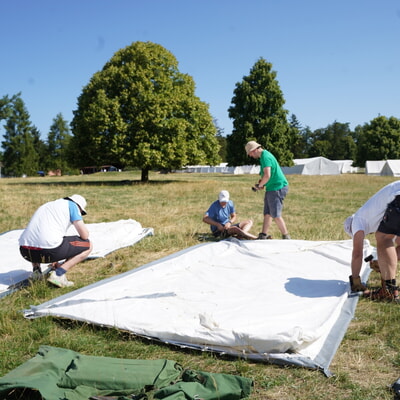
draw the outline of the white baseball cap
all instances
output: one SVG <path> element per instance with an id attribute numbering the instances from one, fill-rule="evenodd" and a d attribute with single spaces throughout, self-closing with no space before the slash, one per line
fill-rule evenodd
<path id="1" fill-rule="evenodd" d="M 80 207 L 83 216 L 87 214 L 86 209 L 87 203 L 84 197 L 78 194 L 74 194 L 74 195 L 65 198 L 74 202 Z"/>
<path id="2" fill-rule="evenodd" d="M 229 192 L 225 190 L 222 190 L 219 194 L 218 198 L 219 202 L 229 202 Z"/>

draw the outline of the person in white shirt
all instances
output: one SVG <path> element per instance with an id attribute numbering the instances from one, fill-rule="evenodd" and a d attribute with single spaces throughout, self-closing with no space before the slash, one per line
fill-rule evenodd
<path id="1" fill-rule="evenodd" d="M 40 263 L 50 263 L 53 270 L 49 275 L 48 281 L 53 284 L 60 287 L 72 286 L 73 282 L 69 281 L 66 277 L 66 272 L 78 263 L 86 259 L 92 250 L 92 244 L 89 239 L 89 232 L 83 220 L 83 215 L 86 215 L 86 199 L 77 193 L 69 197 L 63 198 L 48 202 L 39 207 L 34 214 L 19 239 L 20 252 L 23 258 L 32 263 L 34 273 L 41 274 Z M 71 225 L 76 229 L 77 235 L 66 236 L 67 232 Z M 59 262 L 65 260 L 63 263 Z"/>
<path id="2" fill-rule="evenodd" d="M 344 230 L 353 238 L 353 245 L 351 265 L 351 270 L 352 274 L 349 277 L 352 292 L 357 292 L 362 291 L 373 299 L 379 300 L 384 298 L 389 299 L 398 297 L 396 282 L 397 260 L 400 259 L 400 237 L 400 210 L 398 217 L 396 210 L 397 204 L 400 203 L 400 181 L 396 181 L 387 185 L 381 189 L 375 194 L 351 216 L 346 219 L 344 223 Z M 362 283 L 359 275 L 361 270 L 363 255 L 364 240 L 366 235 L 375 233 L 377 244 L 378 262 L 381 275 L 386 287 L 382 287 L 379 291 L 369 292 L 366 286 Z"/>

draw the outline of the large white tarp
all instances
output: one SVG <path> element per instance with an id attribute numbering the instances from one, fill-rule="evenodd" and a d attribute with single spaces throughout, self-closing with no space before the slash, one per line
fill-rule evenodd
<path id="1" fill-rule="evenodd" d="M 117 221 L 87 224 L 90 238 L 93 244 L 93 250 L 88 258 L 96 258 L 103 257 L 115 250 L 132 245 L 139 241 L 146 236 L 155 234 L 153 228 L 143 228 L 139 222 L 131 219 Z M 24 260 L 20 254 L 18 240 L 23 230 L 19 229 L 6 232 L 0 235 L 0 294 L 8 289 L 9 286 L 19 282 L 30 277 L 32 271 L 32 267 L 31 263 Z M 73 235 L 77 234 L 75 229 L 72 225 L 67 235 Z"/>
<path id="2" fill-rule="evenodd" d="M 287 364 L 301 365 L 326 371 L 352 317 L 358 297 L 349 294 L 349 282 L 352 242 L 348 240 L 331 242 L 290 240 L 246 241 L 230 240 L 201 244 L 125 273 L 72 292 L 25 311 L 25 316 L 29 318 L 51 315 L 117 328 L 139 335 L 182 346 L 225 353 L 250 359 Z M 363 264 L 362 274 L 365 280 L 370 269 Z M 365 256 L 372 251 L 367 240 L 365 246 Z"/>

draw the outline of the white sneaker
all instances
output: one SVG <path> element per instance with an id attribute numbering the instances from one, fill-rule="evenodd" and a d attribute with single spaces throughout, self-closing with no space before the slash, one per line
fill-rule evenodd
<path id="1" fill-rule="evenodd" d="M 70 281 L 67 280 L 66 275 L 66 274 L 60 275 L 62 276 L 57 276 L 55 271 L 52 271 L 49 275 L 47 281 L 59 287 L 69 287 L 74 285 L 74 282 Z"/>

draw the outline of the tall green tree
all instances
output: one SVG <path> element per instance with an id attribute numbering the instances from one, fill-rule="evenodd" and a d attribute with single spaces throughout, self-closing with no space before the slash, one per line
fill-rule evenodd
<path id="1" fill-rule="evenodd" d="M 364 166 L 367 160 L 377 160 L 400 159 L 400 120 L 394 117 L 378 116 L 370 122 L 356 128 L 358 144 L 357 149 L 357 166 Z"/>
<path id="2" fill-rule="evenodd" d="M 226 148 L 227 146 L 226 141 L 226 137 L 223 135 L 225 130 L 218 125 L 218 121 L 214 118 L 213 122 L 216 128 L 217 132 L 216 137 L 218 141 L 220 148 L 218 153 L 222 162 L 226 162 Z"/>
<path id="3" fill-rule="evenodd" d="M 18 93 L 18 94 L 11 97 L 11 98 L 7 95 L 3 96 L 0 100 L 0 121 L 7 118 L 10 112 L 10 109 L 13 103 L 16 99 L 16 98 L 20 96 L 20 93 Z"/>
<path id="4" fill-rule="evenodd" d="M 332 160 L 343 160 L 348 159 L 355 160 L 357 148 L 354 138 L 354 134 L 351 130 L 348 123 L 340 123 L 336 121 L 334 123 L 329 125 L 325 128 L 318 129 L 313 132 L 311 141 L 312 141 L 309 151 L 309 156 L 312 157 L 322 156 Z"/>
<path id="5" fill-rule="evenodd" d="M 118 51 L 114 55 L 101 71 L 94 74 L 78 99 L 78 106 L 71 124 L 73 135 L 70 145 L 70 160 L 77 167 L 88 165 L 112 164 L 119 167 L 139 167 L 142 171 L 141 181 L 147 181 L 149 169 L 176 169 L 189 164 L 205 163 L 214 165 L 219 162 L 218 150 L 219 146 L 216 137 L 216 129 L 208 109 L 208 105 L 195 96 L 195 87 L 193 79 L 189 75 L 179 72 L 177 59 L 162 46 L 149 42 L 136 42 Z"/>
<path id="6" fill-rule="evenodd" d="M 68 122 L 64 120 L 62 115 L 60 112 L 53 120 L 47 139 L 47 152 L 48 156 L 47 163 L 47 168 L 53 170 L 59 169 L 64 172 L 69 169 L 67 158 L 67 151 L 71 137 L 70 128 L 69 130 Z"/>
<path id="7" fill-rule="evenodd" d="M 288 111 L 283 107 L 285 102 L 282 91 L 276 78 L 277 74 L 272 69 L 272 64 L 261 57 L 251 69 L 249 75 L 244 77 L 242 81 L 237 83 L 234 92 L 231 104 L 228 110 L 229 116 L 233 121 L 233 129 L 232 134 L 227 136 L 227 160 L 230 165 L 241 165 L 249 163 L 249 159 L 245 153 L 244 146 L 248 140 L 255 140 L 272 152 L 282 165 L 291 165 L 293 156 L 290 150 L 290 127 L 287 121 Z"/>
<path id="8" fill-rule="evenodd" d="M 32 132 L 33 128 L 30 121 L 30 116 L 21 97 L 19 95 L 14 98 L 9 110 L 4 128 L 5 128 L 5 133 L 3 137 L 2 146 L 4 150 L 3 158 L 4 170 L 5 175 L 19 176 L 26 175 L 31 176 L 36 175 L 39 167 L 39 157 L 34 146 L 34 140 Z"/>
<path id="9" fill-rule="evenodd" d="M 289 121 L 289 148 L 294 158 L 303 158 L 305 153 L 305 143 L 303 135 L 302 136 L 303 129 L 295 114 L 291 114 Z"/>
<path id="10" fill-rule="evenodd" d="M 36 126 L 33 126 L 31 131 L 32 135 L 33 142 L 33 146 L 38 156 L 38 169 L 45 172 L 47 170 L 48 166 L 48 161 L 49 157 L 48 152 L 48 148 L 45 142 L 41 139 L 41 135 L 40 132 Z"/>

